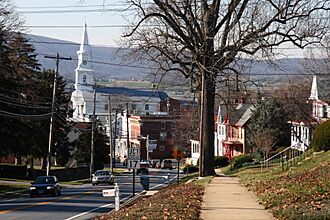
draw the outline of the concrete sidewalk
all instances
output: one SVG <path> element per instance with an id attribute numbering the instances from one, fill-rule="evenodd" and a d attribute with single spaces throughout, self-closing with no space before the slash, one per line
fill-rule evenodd
<path id="1" fill-rule="evenodd" d="M 276 219 L 266 210 L 265 210 L 263 206 L 258 204 L 256 196 L 251 192 L 250 192 L 244 187 L 240 185 L 237 178 L 228 177 L 222 174 L 217 172 L 218 176 L 214 177 L 211 181 L 207 186 L 203 198 L 203 202 L 201 212 L 201 218 L 204 220 L 270 220 Z"/>

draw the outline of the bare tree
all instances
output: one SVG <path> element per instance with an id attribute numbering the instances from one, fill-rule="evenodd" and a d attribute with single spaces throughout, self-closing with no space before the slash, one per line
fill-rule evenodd
<path id="1" fill-rule="evenodd" d="M 214 175 L 214 128 L 213 124 L 215 89 L 218 79 L 229 74 L 239 74 L 234 64 L 236 60 L 242 57 L 257 56 L 263 57 L 273 55 L 274 48 L 284 43 L 289 42 L 298 47 L 303 48 L 310 44 L 319 42 L 329 29 L 329 0 L 230 0 L 226 1 L 216 0 L 126 0 L 130 5 L 128 12 L 133 13 L 135 16 L 132 22 L 133 27 L 126 34 L 128 46 L 135 48 L 141 57 L 151 59 L 158 68 L 154 73 L 163 76 L 168 73 L 173 72 L 190 79 L 195 90 L 200 92 L 201 110 L 201 163 L 200 176 Z"/>
<path id="2" fill-rule="evenodd" d="M 255 142 L 257 149 L 259 149 L 263 152 L 264 160 L 268 159 L 269 155 L 269 153 L 273 147 L 274 147 L 278 140 L 277 139 L 277 135 L 276 131 L 268 128 L 265 129 L 259 133 L 255 140 Z"/>

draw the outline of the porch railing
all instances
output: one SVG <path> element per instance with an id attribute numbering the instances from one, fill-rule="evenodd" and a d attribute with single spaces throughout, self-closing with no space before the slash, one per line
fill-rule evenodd
<path id="1" fill-rule="evenodd" d="M 261 162 L 261 171 L 267 171 L 276 169 L 280 171 L 281 172 L 287 171 L 290 167 L 296 166 L 299 162 L 305 159 L 308 155 L 312 153 L 312 149 L 308 149 L 304 152 L 297 149 L 292 146 L 289 147 L 274 155 L 266 160 Z"/>

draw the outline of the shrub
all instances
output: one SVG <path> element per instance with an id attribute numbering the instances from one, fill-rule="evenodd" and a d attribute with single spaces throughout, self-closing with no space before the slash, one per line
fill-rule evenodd
<path id="1" fill-rule="evenodd" d="M 215 157 L 215 159 L 214 163 L 215 167 L 224 167 L 228 165 L 229 163 L 228 157 L 224 156 L 217 156 L 219 157 Z"/>
<path id="2" fill-rule="evenodd" d="M 237 169 L 241 167 L 243 167 L 241 166 L 245 163 L 248 163 L 253 161 L 252 157 L 249 155 L 244 154 L 233 158 L 233 160 L 232 165 L 233 169 Z"/>
<path id="3" fill-rule="evenodd" d="M 311 147 L 316 151 L 320 151 L 324 150 L 326 151 L 330 150 L 330 120 L 329 120 L 325 122 L 316 127 L 315 131 L 313 133 L 313 138 L 311 143 Z"/>
<path id="4" fill-rule="evenodd" d="M 27 165 L 21 165 L 5 164 L 1 164 L 0 167 L 0 177 L 5 178 L 9 178 L 24 179 L 28 178 L 28 174 Z"/>
<path id="5" fill-rule="evenodd" d="M 183 169 L 184 174 L 185 173 L 189 173 L 198 172 L 199 171 L 199 167 L 197 166 L 191 165 L 187 165 L 189 166 L 185 166 Z"/>

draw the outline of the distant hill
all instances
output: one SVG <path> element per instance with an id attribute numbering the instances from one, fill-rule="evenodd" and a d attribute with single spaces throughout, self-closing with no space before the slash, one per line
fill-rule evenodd
<path id="1" fill-rule="evenodd" d="M 146 78 L 148 75 L 148 69 L 146 69 L 135 67 L 128 67 L 131 66 L 141 66 L 138 62 L 126 63 L 123 61 L 122 57 L 119 56 L 118 49 L 113 47 L 104 47 L 92 46 L 92 60 L 97 63 L 93 63 L 93 68 L 97 79 L 101 78 L 105 80 L 114 79 L 118 79 L 122 80 L 133 79 L 141 80 Z M 50 69 L 55 69 L 55 61 L 53 60 L 44 58 L 44 54 L 51 55 L 55 55 L 58 51 L 61 56 L 70 57 L 73 59 L 70 61 L 60 61 L 59 72 L 66 78 L 74 80 L 74 71 L 77 66 L 77 52 L 79 49 L 79 44 L 73 42 L 65 41 L 47 37 L 28 34 L 27 36 L 29 40 L 36 50 L 40 64 L 42 64 L 43 68 Z M 110 65 L 115 64 L 117 65 Z"/>
<path id="2" fill-rule="evenodd" d="M 141 66 L 138 61 L 129 63 L 125 63 L 123 58 L 119 55 L 118 48 L 110 47 L 106 47 L 92 46 L 92 60 L 94 61 L 93 68 L 97 79 L 101 78 L 106 81 L 111 79 L 126 80 L 130 79 L 141 80 L 147 80 L 150 75 L 147 74 L 152 70 L 148 69 L 138 68 L 138 66 Z M 73 80 L 74 78 L 74 71 L 77 65 L 77 51 L 79 48 L 79 44 L 75 43 L 42 36 L 32 35 L 28 34 L 28 38 L 36 49 L 36 52 L 40 54 L 38 58 L 43 67 L 53 69 L 55 66 L 55 61 L 50 59 L 45 59 L 44 54 L 55 55 L 57 51 L 62 56 L 68 56 L 72 57 L 73 61 L 61 61 L 60 63 L 59 72 L 66 78 Z M 248 70 L 253 80 L 271 83 L 285 80 L 288 78 L 283 74 L 298 74 L 303 72 L 303 65 L 304 59 L 298 58 L 294 58 L 290 59 L 283 59 L 275 60 L 272 65 L 264 61 L 253 61 L 251 66 L 251 60 L 246 60 L 246 66 L 249 65 Z"/>

